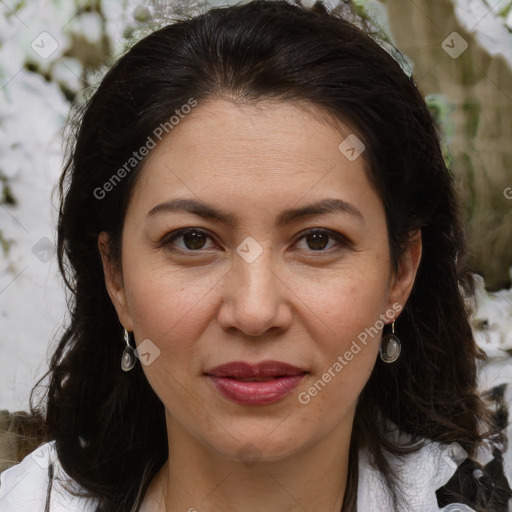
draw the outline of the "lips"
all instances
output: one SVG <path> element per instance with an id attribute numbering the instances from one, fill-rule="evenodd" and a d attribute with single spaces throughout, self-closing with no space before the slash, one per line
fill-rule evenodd
<path id="1" fill-rule="evenodd" d="M 256 364 L 240 361 L 235 361 L 218 366 L 209 370 L 205 374 L 223 396 L 240 405 L 266 405 L 282 399 L 295 389 L 304 376 L 309 372 L 284 362 L 274 361 L 264 361 Z"/>
<path id="2" fill-rule="evenodd" d="M 256 364 L 240 361 L 235 361 L 218 366 L 204 373 L 208 375 L 233 378 L 241 380 L 262 380 L 279 377 L 299 375 L 307 372 L 304 370 L 286 363 L 277 361 L 263 361 Z"/>

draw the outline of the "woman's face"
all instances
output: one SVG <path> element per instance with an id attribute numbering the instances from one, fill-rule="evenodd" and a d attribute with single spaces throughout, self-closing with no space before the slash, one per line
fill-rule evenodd
<path id="1" fill-rule="evenodd" d="M 166 408 L 168 430 L 175 436 L 186 436 L 210 451 L 229 457 L 240 457 L 251 451 L 263 460 L 279 459 L 302 451 L 332 434 L 350 432 L 357 398 L 369 377 L 377 357 L 383 325 L 397 318 L 410 293 L 422 247 L 406 251 L 397 276 L 392 275 L 384 208 L 364 172 L 364 155 L 351 137 L 339 147 L 352 131 L 342 125 L 339 131 L 319 117 L 290 103 L 261 103 L 256 106 L 242 106 L 220 99 L 198 104 L 149 155 L 127 210 L 122 239 L 122 279 L 107 264 L 104 233 L 100 238 L 108 289 L 123 326 L 134 333 L 146 377 Z M 232 362 L 246 362 L 255 365 L 266 360 L 292 364 L 291 375 L 277 365 L 269 365 L 270 373 L 252 374 L 223 371 L 215 379 L 212 368 Z M 196 213 L 170 204 L 177 200 L 188 200 Z"/>

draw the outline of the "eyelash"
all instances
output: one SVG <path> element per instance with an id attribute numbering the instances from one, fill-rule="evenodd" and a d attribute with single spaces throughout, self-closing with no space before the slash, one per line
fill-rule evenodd
<path id="1" fill-rule="evenodd" d="M 206 252 L 201 250 L 190 250 L 171 248 L 170 246 L 175 240 L 184 236 L 189 233 L 196 233 L 204 236 L 208 238 L 213 239 L 206 231 L 200 228 L 183 228 L 171 233 L 162 239 L 159 245 L 161 247 L 165 247 L 171 251 L 185 254 Z M 305 231 L 301 234 L 296 243 L 309 235 L 316 234 L 327 235 L 330 239 L 334 239 L 340 246 L 344 248 L 352 246 L 352 243 L 344 236 L 339 233 L 323 228 L 316 228 Z M 329 254 L 333 252 L 333 248 L 330 250 L 310 250 L 310 252 L 317 253 L 325 253 Z"/>

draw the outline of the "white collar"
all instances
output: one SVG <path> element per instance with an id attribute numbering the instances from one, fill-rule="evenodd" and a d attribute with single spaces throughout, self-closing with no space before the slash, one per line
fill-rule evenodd
<path id="1" fill-rule="evenodd" d="M 456 442 L 448 445 L 428 440 L 419 450 L 408 455 L 400 457 L 385 452 L 386 458 L 399 477 L 398 491 L 403 500 L 403 510 L 409 512 L 438 512 L 443 511 L 474 512 L 474 509 L 462 504 L 450 504 L 443 508 L 439 507 L 435 491 L 447 484 L 457 470 L 458 466 L 467 458 L 467 453 Z M 397 510 L 393 502 L 391 493 L 385 482 L 384 475 L 370 464 L 370 452 L 366 449 L 359 449 L 357 510 L 364 512 L 370 511 L 393 512 Z M 477 461 L 484 464 L 493 459 L 490 444 L 480 449 L 475 457 Z M 396 439 L 409 439 L 403 434 L 395 434 L 389 437 Z"/>

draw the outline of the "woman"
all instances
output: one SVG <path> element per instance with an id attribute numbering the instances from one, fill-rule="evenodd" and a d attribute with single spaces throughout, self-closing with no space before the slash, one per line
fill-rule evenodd
<path id="1" fill-rule="evenodd" d="M 1 510 L 174 511 L 370 511 L 505 510 L 512 494 L 502 458 L 506 445 L 491 410 L 477 391 L 477 359 L 483 359 L 473 337 L 462 292 L 471 294 L 471 277 L 464 263 L 464 240 L 452 180 L 443 161 L 437 132 L 421 95 L 397 62 L 363 30 L 317 4 L 310 9 L 280 1 L 254 1 L 244 5 L 212 10 L 202 16 L 168 25 L 139 42 L 113 66 L 82 113 L 74 146 L 60 182 L 62 199 L 58 230 L 60 270 L 74 296 L 71 322 L 51 362 L 44 443 L 18 465 L 2 473 Z"/>

